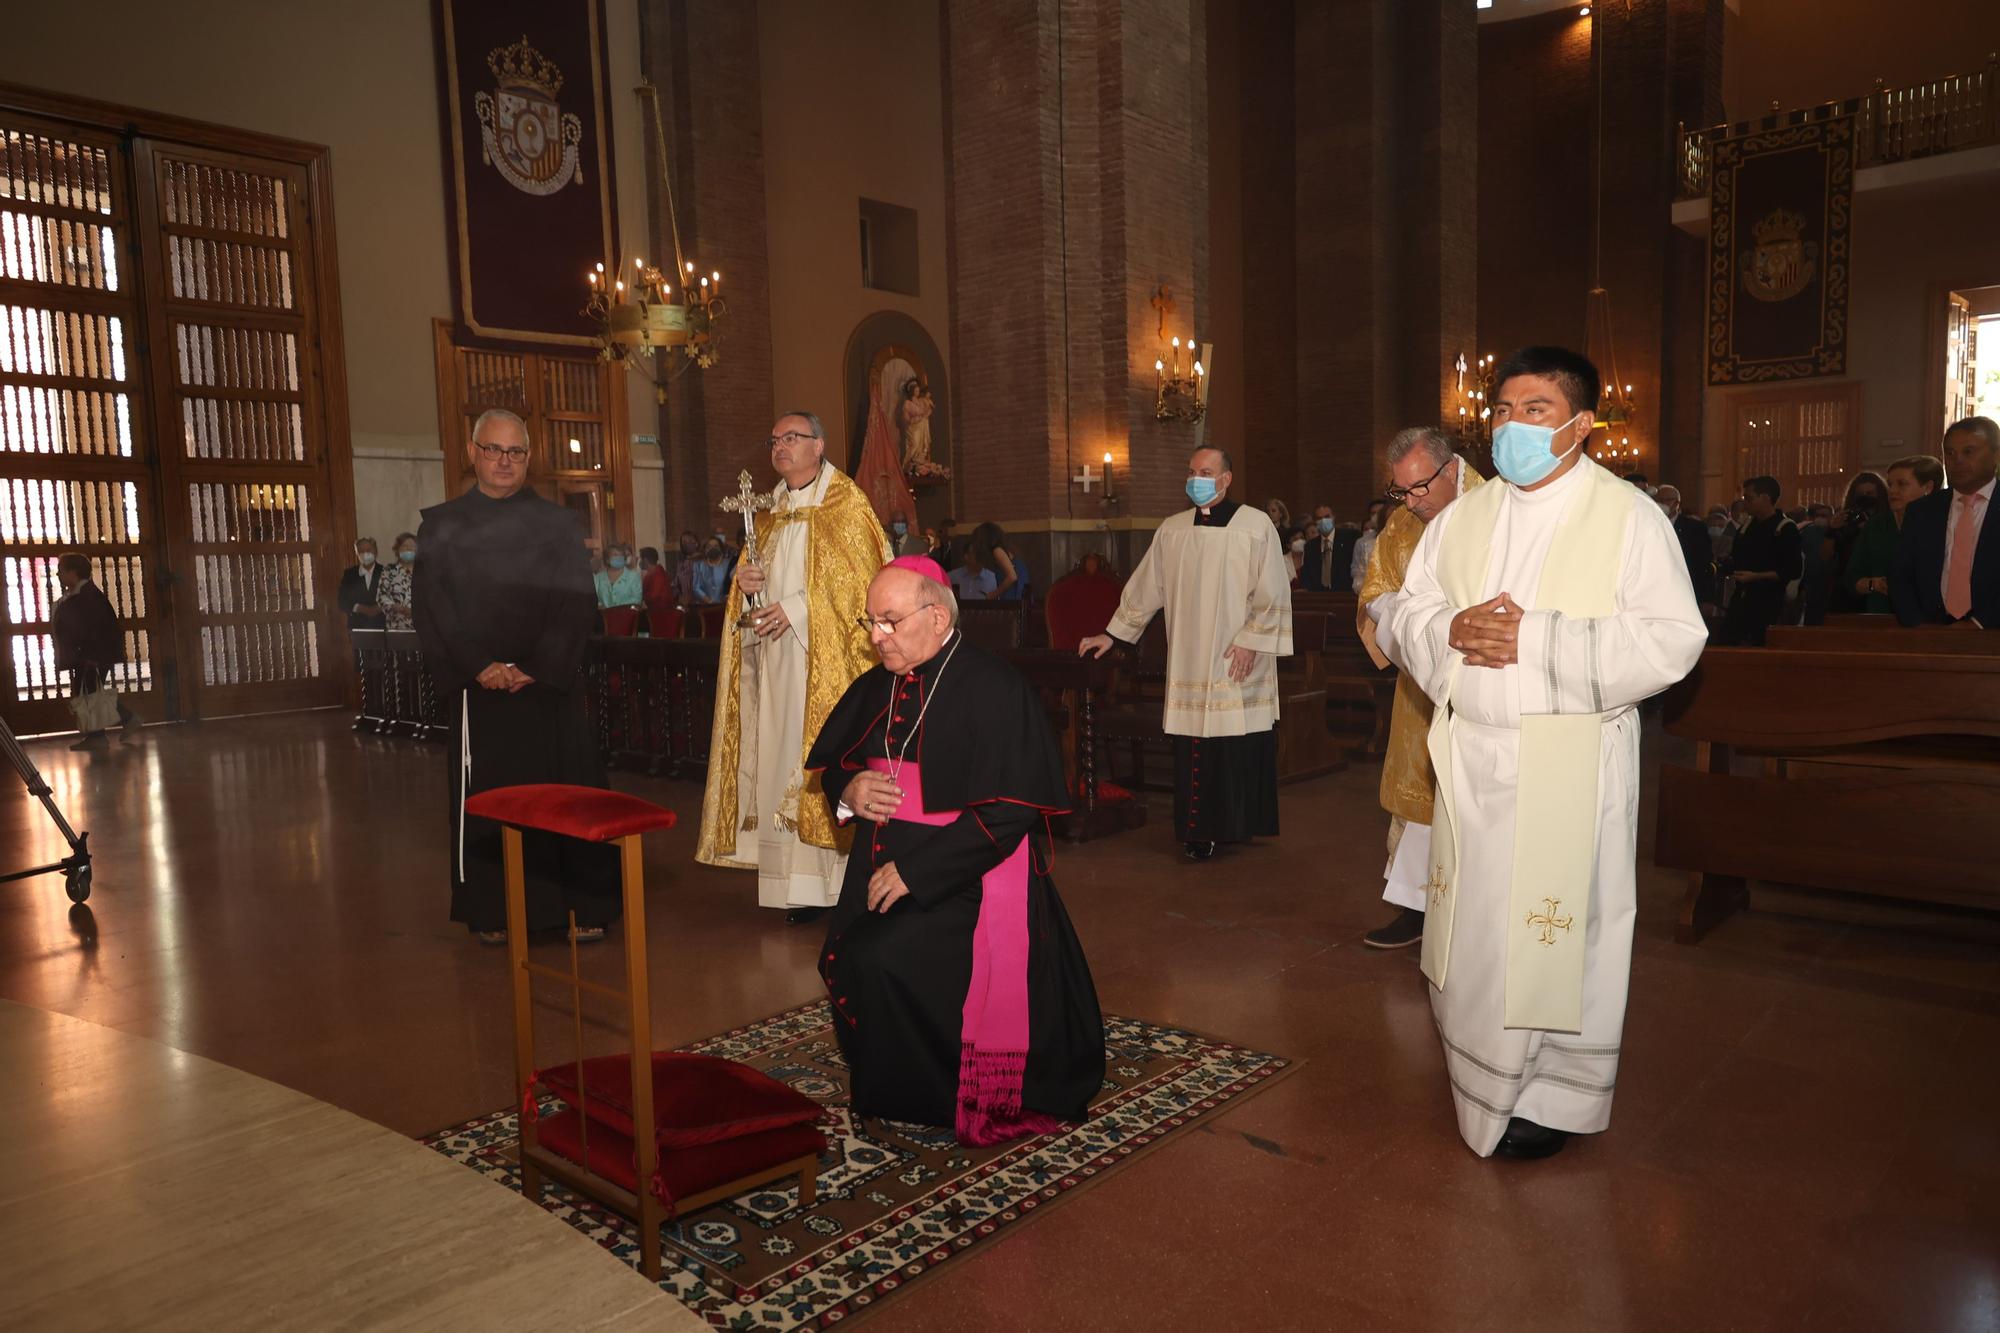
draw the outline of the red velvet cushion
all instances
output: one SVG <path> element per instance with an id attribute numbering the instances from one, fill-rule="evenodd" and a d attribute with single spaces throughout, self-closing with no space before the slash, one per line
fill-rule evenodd
<path id="1" fill-rule="evenodd" d="M 812 1125 L 793 1125 L 692 1148 L 666 1148 L 663 1144 L 652 1184 L 655 1195 L 668 1204 L 806 1156 L 816 1156 L 825 1150 L 825 1137 Z M 587 1163 L 582 1150 L 581 1119 L 574 1109 L 564 1109 L 537 1122 L 537 1142 L 629 1191 L 636 1192 L 636 1150 L 631 1137 L 592 1120 Z"/>
<path id="2" fill-rule="evenodd" d="M 638 621 L 639 608 L 629 607 L 605 608 L 601 613 L 604 630 L 607 636 L 618 637 L 628 637 L 635 634 Z"/>
<path id="3" fill-rule="evenodd" d="M 562 784 L 529 784 L 491 789 L 469 797 L 464 804 L 467 814 L 526 829 L 551 832 L 590 841 L 609 842 L 627 836 L 673 827 L 677 819 L 672 812 L 637 797 L 606 789 Z"/>
<path id="4" fill-rule="evenodd" d="M 691 1147 L 814 1121 L 823 1113 L 819 1104 L 764 1074 L 739 1063 L 716 1057 L 674 1052 L 654 1052 L 652 1063 L 655 1130 L 662 1147 Z M 577 1094 L 575 1064 L 553 1066 L 538 1072 L 535 1081 L 554 1091 L 573 1107 L 581 1105 L 595 1124 L 603 1124 L 629 1137 L 634 1134 L 629 1059 L 623 1054 L 584 1060 L 583 1073 L 587 1100 Z"/>

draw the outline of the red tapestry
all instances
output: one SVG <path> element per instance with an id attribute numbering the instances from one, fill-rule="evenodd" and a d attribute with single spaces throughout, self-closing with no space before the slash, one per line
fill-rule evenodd
<path id="1" fill-rule="evenodd" d="M 608 56 L 600 0 L 436 0 L 454 310 L 462 333 L 479 340 L 536 344 L 591 345 L 593 324 L 582 313 L 588 299 L 585 276 L 601 262 L 612 268 L 618 261 L 611 125 L 606 83 Z"/>

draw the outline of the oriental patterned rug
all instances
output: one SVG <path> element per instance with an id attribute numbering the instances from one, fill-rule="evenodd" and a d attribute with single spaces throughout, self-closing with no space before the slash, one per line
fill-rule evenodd
<path id="1" fill-rule="evenodd" d="M 687 1050 L 743 1061 L 824 1104 L 828 1150 L 821 1156 L 815 1206 L 799 1209 L 795 1181 L 758 1189 L 667 1223 L 663 1289 L 718 1328 L 785 1331 L 822 1328 L 853 1319 L 913 1280 L 1032 1219 L 1036 1213 L 1170 1137 L 1212 1118 L 1296 1066 L 1295 1062 L 1182 1030 L 1106 1015 L 1107 1077 L 1085 1123 L 1073 1130 L 983 1149 L 961 1149 L 948 1130 L 871 1119 L 866 1136 L 856 1133 L 848 1112 L 846 1071 L 822 1000 L 695 1044 Z M 517 1113 L 510 1108 L 430 1136 L 422 1142 L 507 1187 L 519 1190 Z M 640 1247 L 633 1223 L 552 1183 L 543 1206 L 637 1268 Z"/>

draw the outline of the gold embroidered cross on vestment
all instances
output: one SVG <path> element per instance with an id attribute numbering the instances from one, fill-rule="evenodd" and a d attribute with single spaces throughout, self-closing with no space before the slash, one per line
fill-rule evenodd
<path id="1" fill-rule="evenodd" d="M 1442 901 L 1449 889 L 1449 885 L 1445 878 L 1443 867 L 1440 865 L 1435 867 L 1426 887 L 1429 895 L 1431 909 L 1435 910 Z"/>
<path id="2" fill-rule="evenodd" d="M 1552 946 L 1555 942 L 1554 930 L 1569 931 L 1573 924 L 1573 915 L 1558 915 L 1560 899 L 1545 897 L 1543 911 L 1529 913 L 1526 918 L 1527 925 L 1540 931 L 1537 942 Z"/>

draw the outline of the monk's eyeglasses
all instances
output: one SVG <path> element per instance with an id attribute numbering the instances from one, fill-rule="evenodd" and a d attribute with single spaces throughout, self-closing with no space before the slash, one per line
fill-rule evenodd
<path id="1" fill-rule="evenodd" d="M 1426 478 L 1406 488 L 1390 484 L 1383 494 L 1391 503 L 1401 503 L 1408 497 L 1420 497 L 1426 494 L 1430 486 L 1453 461 L 1448 459 Z"/>
<path id="2" fill-rule="evenodd" d="M 526 447 L 513 447 L 475 442 L 475 447 L 488 458 L 495 460 L 503 459 L 518 463 L 527 461 L 530 450 Z"/>

